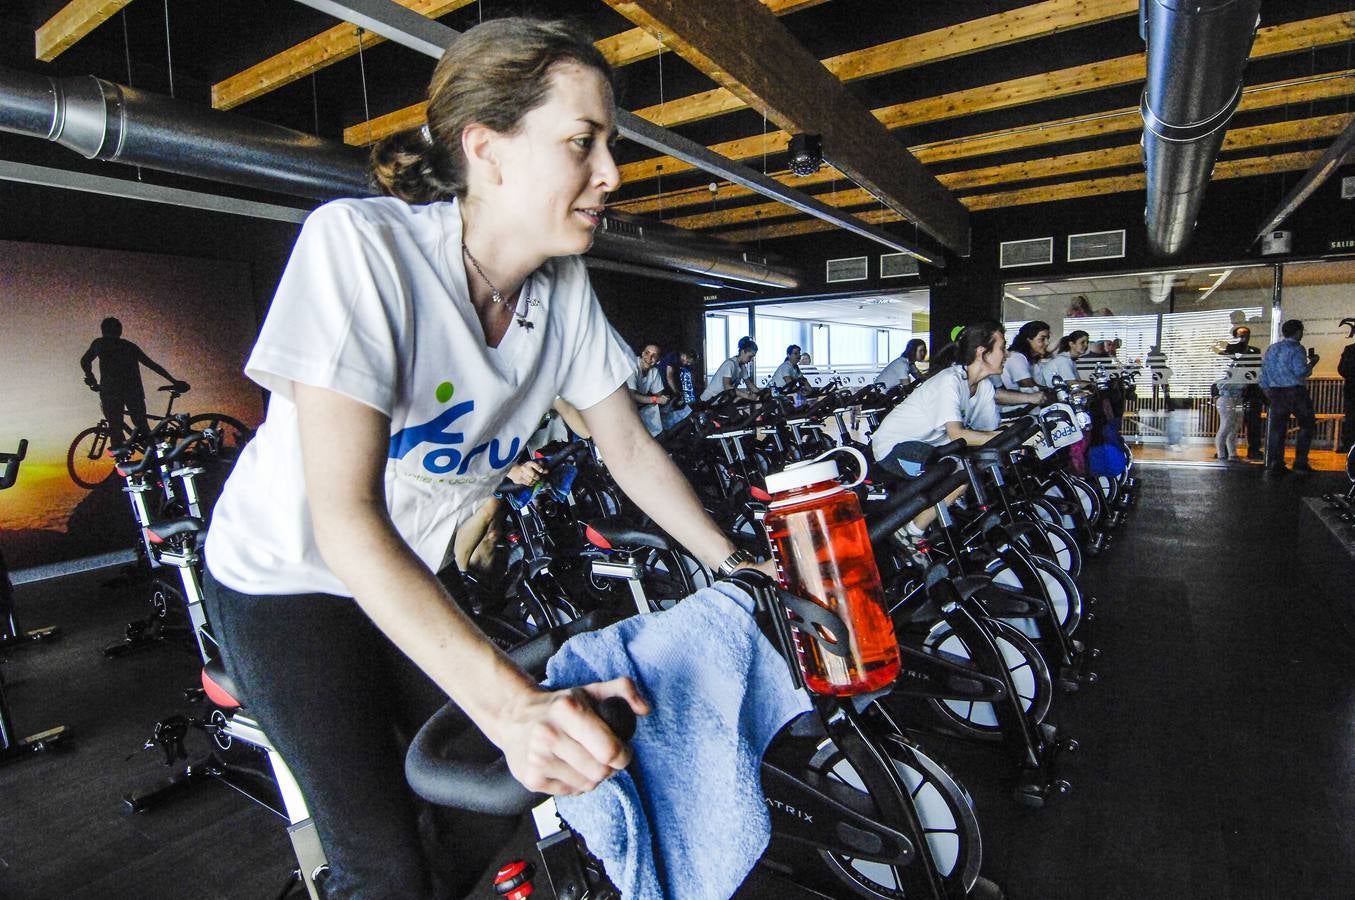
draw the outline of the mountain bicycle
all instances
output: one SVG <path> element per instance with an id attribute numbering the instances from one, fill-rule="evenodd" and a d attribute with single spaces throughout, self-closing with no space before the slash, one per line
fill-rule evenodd
<path id="1" fill-rule="evenodd" d="M 98 423 L 79 432 L 70 445 L 67 455 L 67 469 L 72 480 L 82 488 L 93 489 L 113 474 L 115 462 L 108 452 L 113 442 L 112 428 L 104 417 Z M 189 431 L 200 431 L 207 428 L 215 429 L 222 437 L 221 455 L 232 460 L 254 434 L 254 430 L 233 417 L 216 411 L 189 416 L 187 423 Z M 164 414 L 159 415 L 148 413 L 146 418 L 154 423 L 171 418 L 174 401 L 188 391 L 188 385 L 181 383 L 182 389 L 177 385 L 162 386 L 158 391 L 170 394 Z M 120 437 L 132 442 L 140 440 L 135 430 L 124 424 Z"/>

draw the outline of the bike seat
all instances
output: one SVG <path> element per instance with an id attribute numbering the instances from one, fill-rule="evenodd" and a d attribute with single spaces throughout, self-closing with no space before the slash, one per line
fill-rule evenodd
<path id="1" fill-rule="evenodd" d="M 201 682 L 208 698 L 216 705 L 225 709 L 239 709 L 245 704 L 238 699 L 242 693 L 219 659 L 213 659 L 206 663 L 201 672 Z"/>
<path id="2" fill-rule="evenodd" d="M 145 532 L 151 543 L 158 544 L 180 535 L 201 533 L 206 528 L 205 523 L 199 517 L 188 516 L 157 523 L 146 527 Z"/>
<path id="3" fill-rule="evenodd" d="M 585 537 L 590 543 L 602 549 L 629 549 L 639 547 L 648 547 L 658 550 L 670 550 L 671 546 L 666 538 L 659 534 L 634 528 L 624 524 L 606 520 L 595 520 L 586 524 Z"/>

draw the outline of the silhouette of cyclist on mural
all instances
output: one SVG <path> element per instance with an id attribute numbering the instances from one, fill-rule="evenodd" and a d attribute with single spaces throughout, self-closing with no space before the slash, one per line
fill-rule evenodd
<path id="1" fill-rule="evenodd" d="M 107 317 L 101 323 L 102 336 L 94 340 L 79 362 L 85 374 L 85 383 L 94 391 L 99 393 L 103 413 L 109 425 L 111 447 L 117 448 L 123 444 L 125 431 L 124 412 L 130 417 L 134 426 L 147 434 L 150 430 L 146 410 L 145 395 L 140 373 L 140 365 L 144 365 L 170 382 L 175 391 L 182 393 L 189 389 L 188 383 L 175 379 L 167 370 L 151 359 L 135 344 L 121 337 L 123 325 L 116 317 Z M 91 364 L 97 358 L 99 362 L 101 383 L 95 379 Z"/>

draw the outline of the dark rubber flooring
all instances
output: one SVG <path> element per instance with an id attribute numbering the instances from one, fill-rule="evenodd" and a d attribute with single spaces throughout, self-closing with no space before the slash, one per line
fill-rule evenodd
<path id="1" fill-rule="evenodd" d="M 953 770 L 974 795 L 983 829 L 984 874 L 1002 884 L 1012 900 L 1082 900 L 1086 898 L 1330 898 L 1355 896 L 1355 862 L 1348 823 L 1355 819 L 1355 671 L 1351 639 L 1331 614 L 1330 603 L 1355 603 L 1355 585 L 1342 597 L 1314 597 L 1305 580 L 1306 549 L 1298 544 L 1298 498 L 1342 486 L 1336 475 L 1298 475 L 1267 482 L 1254 470 L 1141 467 L 1141 502 L 1105 556 L 1089 561 L 1083 590 L 1100 598 L 1091 639 L 1103 649 L 1097 685 L 1055 698 L 1054 720 L 1083 746 L 1063 767 L 1073 792 L 1045 810 L 1023 810 L 1011 800 L 1006 764 L 995 751 L 923 737 L 924 746 Z M 180 691 L 195 682 L 194 656 L 188 646 L 167 646 L 110 661 L 99 653 L 142 608 L 141 590 L 99 586 L 108 573 L 20 587 L 19 610 L 27 625 L 58 624 L 66 631 L 60 643 L 11 652 L 3 673 L 19 731 L 26 734 L 58 723 L 72 726 L 71 746 L 0 768 L 0 898 L 272 898 L 290 870 L 290 848 L 281 821 L 220 784 L 209 783 L 161 808 L 135 815 L 123 811 L 122 793 L 166 773 L 155 754 L 139 750 L 153 721 L 173 711 L 191 712 Z M 759 886 L 756 897 L 800 897 L 788 886 Z M 505 850 L 504 859 L 529 852 L 525 828 L 520 846 Z"/>

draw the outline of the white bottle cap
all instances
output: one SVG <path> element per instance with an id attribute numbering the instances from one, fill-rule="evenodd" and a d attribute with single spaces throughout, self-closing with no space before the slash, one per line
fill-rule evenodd
<path id="1" fill-rule="evenodd" d="M 794 463 L 782 471 L 768 474 L 765 479 L 768 492 L 775 494 L 805 487 L 827 481 L 835 481 L 840 475 L 838 464 L 830 459 Z"/>

